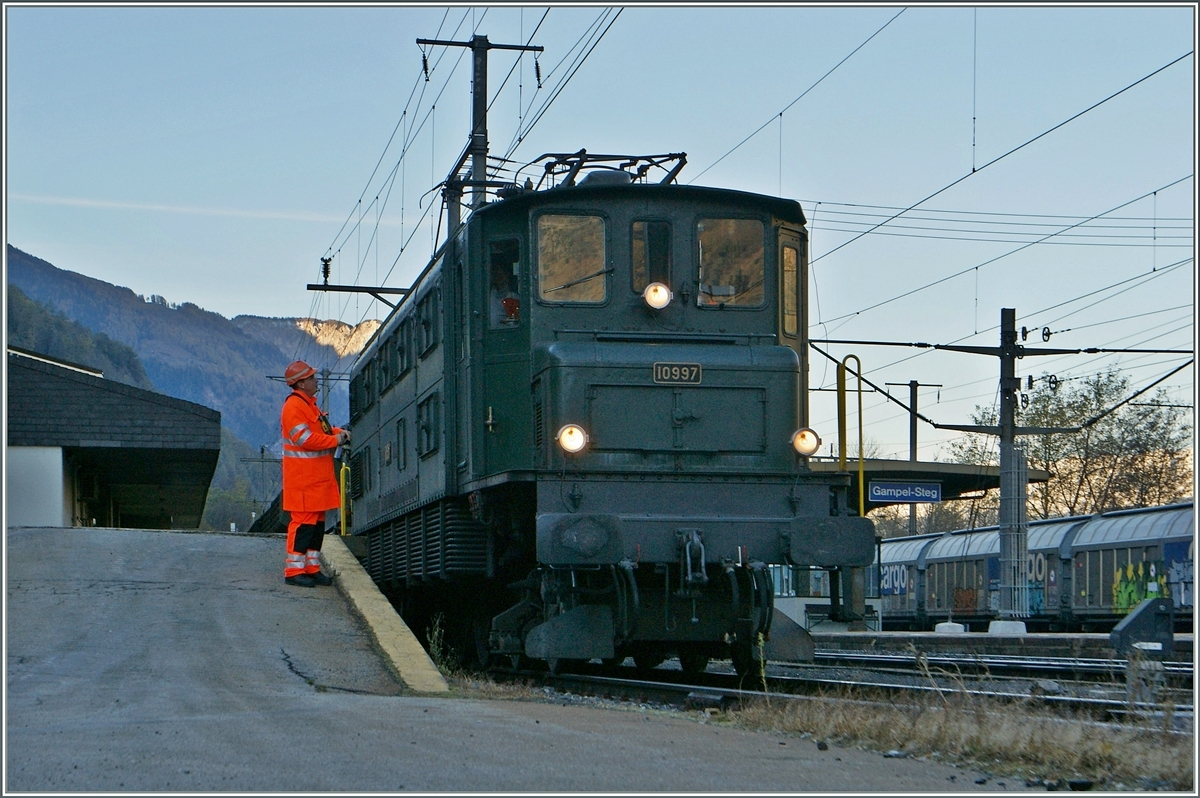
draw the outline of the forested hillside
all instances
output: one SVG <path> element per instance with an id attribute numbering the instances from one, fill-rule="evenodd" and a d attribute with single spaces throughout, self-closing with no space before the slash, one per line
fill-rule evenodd
<path id="1" fill-rule="evenodd" d="M 17 287 L 9 285 L 7 300 L 7 341 L 9 345 L 98 370 L 108 379 L 149 390 L 153 387 L 135 351 L 131 348 L 100 333 L 96 333 L 54 311 L 44 304 L 30 300 Z"/>
<path id="2" fill-rule="evenodd" d="M 316 322 L 306 319 L 272 319 L 244 316 L 231 320 L 187 302 L 174 305 L 161 296 L 143 297 L 130 290 L 56 267 L 9 245 L 7 249 L 9 286 L 16 286 L 24 295 L 90 330 L 134 349 L 155 391 L 220 410 L 224 424 L 256 451 L 261 444 L 278 449 L 278 412 L 287 388 L 267 375 L 281 375 L 287 364 L 298 357 L 336 374 L 348 370 L 349 362 L 378 323 L 371 320 L 355 328 L 335 322 Z M 346 382 L 332 382 L 329 407 L 335 423 L 344 422 L 348 415 Z"/>

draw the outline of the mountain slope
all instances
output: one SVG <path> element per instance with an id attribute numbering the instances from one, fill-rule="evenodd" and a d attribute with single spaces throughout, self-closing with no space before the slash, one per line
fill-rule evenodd
<path id="1" fill-rule="evenodd" d="M 366 340 L 379 322 L 371 321 L 354 328 L 334 322 L 240 316 L 233 321 L 187 302 L 174 306 L 158 295 L 146 299 L 130 290 L 62 269 L 9 245 L 7 249 L 7 281 L 32 299 L 93 331 L 129 346 L 137 353 L 155 390 L 220 410 L 224 422 L 238 437 L 255 447 L 264 444 L 278 449 L 278 412 L 288 389 L 279 381 L 268 379 L 268 375 L 281 375 L 287 364 L 298 357 L 335 374 L 347 370 L 356 342 Z M 348 414 L 346 382 L 338 380 L 331 385 L 330 408 L 334 423 L 344 422 Z M 322 332 L 323 344 L 311 331 Z M 340 334 L 324 338 L 331 330 Z"/>
<path id="2" fill-rule="evenodd" d="M 113 340 L 103 333 L 96 333 L 56 312 L 46 305 L 29 299 L 15 286 L 9 286 L 7 300 L 7 341 L 9 345 L 99 370 L 109 379 L 136 387 L 153 390 L 152 385 L 135 351 L 122 343 Z"/>

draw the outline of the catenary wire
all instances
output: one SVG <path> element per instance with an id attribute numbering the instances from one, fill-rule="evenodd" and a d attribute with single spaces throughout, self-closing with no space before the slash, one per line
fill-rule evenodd
<path id="1" fill-rule="evenodd" d="M 689 185 L 713 168 L 731 154 L 749 141 L 760 132 L 791 108 L 818 85 L 860 50 L 899 17 L 908 8 L 903 8 L 889 20 L 798 96 L 779 112 L 773 115 L 757 129 L 715 161 L 688 181 Z"/>
<path id="2" fill-rule="evenodd" d="M 1097 290 L 1089 292 L 1078 297 L 1054 305 L 1049 308 L 1027 314 L 1032 317 L 1044 312 L 1049 309 L 1057 308 L 1134 281 L 1140 281 L 1106 297 L 1093 304 L 1108 300 L 1171 272 L 1192 261 L 1190 257 L 1165 267 L 1143 273 Z M 883 370 L 922 356 L 930 354 L 933 350 L 923 350 L 876 367 L 876 370 Z M 993 325 L 985 329 L 956 339 L 950 343 L 956 344 L 998 329 L 998 325 Z M 1069 317 L 1074 314 L 1066 314 L 1058 319 Z"/>
<path id="3" fill-rule="evenodd" d="M 953 181 L 876 226 L 881 226 L 928 201 L 983 170 L 1015 153 L 1135 87 L 1192 55 L 1193 50 L 1183 55 L 1083 110 L 1012 149 Z M 870 231 L 866 231 L 815 258 L 810 262 L 815 262 L 828 256 L 857 240 Z"/>
<path id="4" fill-rule="evenodd" d="M 524 140 L 548 110 L 564 89 L 615 23 L 622 13 L 623 8 L 617 11 L 608 24 L 591 45 L 585 54 L 574 64 L 572 69 L 544 103 L 535 113 L 533 120 L 527 124 L 520 134 L 514 147 L 504 156 L 506 160 L 512 156 Z"/>
<path id="5" fill-rule="evenodd" d="M 418 87 L 424 86 L 421 80 L 421 73 L 418 73 L 404 109 L 384 148 L 355 205 L 355 209 L 367 194 L 372 181 L 396 134 L 399 129 L 412 102 L 413 97 L 417 92 Z M 353 219 L 354 213 L 353 208 L 347 219 L 339 230 L 334 236 L 328 251 L 332 251 L 337 240 L 348 223 Z M 448 6 L 439 27 L 437 36 L 441 32 L 450 11 Z M 438 62 L 435 62 L 434 70 L 435 72 Z M 418 108 L 420 101 L 418 98 Z M 458 25 L 461 26 L 462 20 Z M 464 12 L 464 21 L 466 15 Z"/>
<path id="6" fill-rule="evenodd" d="M 536 101 L 543 88 L 565 63 L 570 59 L 572 65 L 578 63 L 579 56 L 576 51 L 582 52 L 607 17 L 611 9 L 606 7 L 587 27 L 575 42 L 567 49 L 565 53 L 554 66 L 549 69 L 543 77 L 542 84 L 530 97 L 528 102 L 523 109 L 519 109 L 519 117 L 522 121 L 514 131 L 513 136 L 501 160 L 506 162 L 519 145 L 527 133 L 523 133 L 523 124 L 527 121 Z"/>
<path id="7" fill-rule="evenodd" d="M 883 306 L 975 270 L 995 263 L 1002 259 L 1080 226 L 1088 221 L 1106 216 L 1114 211 L 1132 204 L 1192 178 L 1190 174 L 1153 191 L 1147 192 L 1140 196 L 1088 218 L 1087 220 L 1069 225 L 1056 232 L 1047 234 L 1040 240 L 1025 243 L 1014 249 L 975 265 L 871 305 L 854 312 L 819 321 L 828 323 L 856 316 Z"/>
<path id="8" fill-rule="evenodd" d="M 406 134 L 406 138 L 402 143 L 401 153 L 393 170 L 399 167 L 400 162 L 404 160 L 416 138 L 424 128 L 425 124 L 430 121 L 432 115 L 437 104 L 448 87 L 450 82 L 457 71 L 465 54 L 465 50 L 460 50 L 457 54 L 454 64 L 433 101 L 418 125 L 410 128 Z M 361 216 L 360 220 L 353 225 L 346 233 L 346 237 L 343 239 L 341 244 L 337 246 L 337 251 L 344 247 L 349 238 L 361 223 Z M 429 73 L 434 75 L 446 54 L 444 50 L 438 57 Z M 425 93 L 424 83 L 420 83 L 420 77 L 418 77 L 418 81 L 422 88 L 420 94 L 417 99 L 417 108 L 419 109 Z M 408 110 L 407 105 L 404 113 L 402 113 L 400 122 L 402 123 Z M 457 26 L 452 35 L 456 35 L 459 29 Z M 365 197 L 367 192 L 365 190 L 362 197 Z M 362 198 L 361 196 L 358 203 L 361 204 Z M 464 22 L 466 15 L 464 13 Z M 389 146 L 391 140 L 389 138 Z"/>
<path id="9" fill-rule="evenodd" d="M 425 123 L 430 120 L 438 102 L 441 98 L 458 68 L 465 54 L 465 50 L 459 52 L 451 71 L 442 85 L 432 103 L 429 109 L 418 125 L 410 129 L 406 135 L 406 139 L 403 143 L 402 150 L 398 160 L 389 175 L 388 180 L 394 181 L 395 174 L 399 168 L 401 163 L 407 155 L 411 147 L 415 142 L 416 138 L 424 127 Z M 352 284 L 357 285 L 367 258 L 369 255 L 369 247 L 367 254 L 363 256 L 362 262 L 357 264 L 357 269 Z M 342 311 L 343 315 L 348 308 L 351 299 L 348 297 L 343 300 Z M 397 261 L 400 256 L 411 240 L 413 236 L 410 236 L 401 249 L 401 253 L 397 255 Z M 434 66 L 431 72 L 436 71 L 437 66 L 442 61 L 440 56 Z M 397 263 L 394 261 L 386 276 L 390 276 L 392 270 Z M 425 219 L 425 213 L 418 222 L 417 225 L 419 226 L 421 220 Z M 456 28 L 454 34 L 457 34 L 458 27 Z M 377 222 L 376 228 L 379 228 Z M 350 229 L 352 233 L 354 228 Z M 340 252 L 340 248 L 336 251 Z M 483 21 L 481 16 L 480 21 Z M 344 240 L 342 245 L 344 247 Z M 358 223 L 355 224 L 356 228 Z"/>

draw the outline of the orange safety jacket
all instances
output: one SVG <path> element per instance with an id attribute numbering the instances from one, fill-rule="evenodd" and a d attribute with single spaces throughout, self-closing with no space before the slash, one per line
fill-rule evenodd
<path id="1" fill-rule="evenodd" d="M 281 415 L 281 427 L 283 435 L 283 511 L 321 512 L 340 507 L 339 489 L 334 468 L 333 456 L 337 445 L 337 435 L 342 429 L 330 426 L 327 416 L 319 410 L 315 398 L 295 389 L 285 400 Z"/>

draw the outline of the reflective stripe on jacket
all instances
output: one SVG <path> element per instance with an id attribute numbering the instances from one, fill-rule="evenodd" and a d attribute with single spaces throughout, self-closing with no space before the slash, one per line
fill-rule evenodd
<path id="1" fill-rule="evenodd" d="M 283 511 L 319 512 L 340 507 L 339 490 L 334 468 L 333 455 L 337 446 L 337 435 L 341 428 L 329 427 L 327 418 L 320 411 L 314 398 L 300 391 L 295 391 L 285 400 L 281 415 L 281 430 L 283 434 Z"/>

